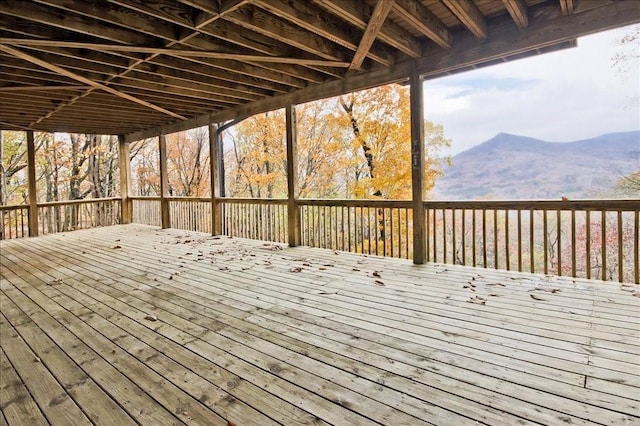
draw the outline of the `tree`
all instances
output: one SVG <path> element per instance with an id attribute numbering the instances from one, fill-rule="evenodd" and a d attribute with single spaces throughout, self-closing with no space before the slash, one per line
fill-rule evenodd
<path id="1" fill-rule="evenodd" d="M 169 193 L 174 196 L 197 197 L 207 196 L 209 192 L 209 160 L 208 131 L 206 127 L 202 127 L 184 132 L 175 133 L 167 136 L 167 163 L 169 186 Z"/>

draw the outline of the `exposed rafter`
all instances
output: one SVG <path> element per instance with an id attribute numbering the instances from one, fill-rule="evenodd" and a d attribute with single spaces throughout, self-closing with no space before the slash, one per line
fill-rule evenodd
<path id="1" fill-rule="evenodd" d="M 357 70 L 359 69 L 371 46 L 375 40 L 383 25 L 385 20 L 393 5 L 394 0 L 378 0 L 371 16 L 369 22 L 351 63 L 350 68 Z"/>
<path id="2" fill-rule="evenodd" d="M 574 0 L 558 0 L 560 1 L 560 5 L 562 12 L 563 15 L 570 15 L 574 13 L 575 7 Z"/>
<path id="3" fill-rule="evenodd" d="M 516 24 L 520 28 L 524 28 L 528 26 L 528 17 L 526 3 L 525 5 L 524 0 L 502 0 L 505 7 Z"/>
<path id="4" fill-rule="evenodd" d="M 452 43 L 452 36 L 447 26 L 427 8 L 420 3 L 414 0 L 395 0 L 393 7 L 393 11 L 410 23 L 413 27 L 424 35 L 432 40 L 441 47 L 451 47 Z"/>
<path id="5" fill-rule="evenodd" d="M 119 91 L 103 84 L 89 79 L 57 66 L 46 62 L 26 53 L 12 47 L 6 45 L 0 44 L 0 50 L 17 58 L 22 59 L 39 66 L 92 87 L 110 93 L 114 95 L 149 108 L 162 113 L 181 120 L 186 120 L 187 118 L 166 109 L 160 107 L 151 103 Z M 32 126 L 38 123 L 32 123 Z"/>
<path id="6" fill-rule="evenodd" d="M 467 28 L 478 38 L 487 38 L 487 26 L 483 15 L 475 4 L 470 0 L 441 0 L 462 23 Z"/>
<path id="7" fill-rule="evenodd" d="M 132 46 L 96 43 L 75 42 L 52 40 L 28 40 L 0 38 L 0 43 L 13 45 L 32 46 L 57 47 L 97 50 L 119 52 L 130 52 L 185 57 L 208 58 L 234 60 L 245 62 L 287 63 L 296 64 L 345 68 L 350 66 L 348 62 L 343 62 L 323 60 L 317 60 L 287 57 L 280 57 L 257 55 L 234 54 L 223 52 L 194 50 L 159 48 L 144 46 Z"/>

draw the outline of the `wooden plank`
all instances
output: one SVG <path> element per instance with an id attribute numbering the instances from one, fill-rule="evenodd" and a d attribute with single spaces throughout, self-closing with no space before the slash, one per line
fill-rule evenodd
<path id="1" fill-rule="evenodd" d="M 528 25 L 528 20 L 527 7 L 524 0 L 503 0 L 504 5 L 507 10 L 514 21 L 519 28 L 526 28 Z"/>
<path id="2" fill-rule="evenodd" d="M 49 425 L 46 419 L 7 357 L 1 346 L 0 348 L 0 374 L 2 378 L 2 382 L 0 385 L 0 405 L 2 408 L 2 416 L 5 424 L 32 426 Z M 4 323 L 5 319 L 3 317 L 1 327 L 7 327 Z"/>
<path id="3" fill-rule="evenodd" d="M 357 378 L 374 381 L 383 374 L 386 388 L 409 393 L 412 398 L 429 395 L 431 422 L 438 423 L 443 409 L 480 421 L 498 423 L 500 414 L 495 408 L 531 421 L 557 423 L 568 417 L 575 423 L 586 423 L 583 412 L 589 411 L 589 421 L 623 421 L 602 410 L 636 413 L 638 404 L 623 403 L 639 385 L 634 352 L 616 355 L 615 351 L 638 351 L 637 300 L 613 284 L 600 289 L 584 280 L 554 279 L 563 291 L 553 294 L 539 293 L 549 301 L 532 303 L 528 290 L 534 284 L 507 279 L 511 276 L 541 281 L 541 276 L 445 266 L 408 267 L 407 262 L 303 248 L 274 252 L 259 243 L 235 239 L 207 240 L 206 235 L 132 225 L 13 242 L 2 249 L 2 263 L 38 260 L 31 272 L 46 279 L 40 271 L 53 271 L 64 283 L 39 287 L 50 295 L 59 288 L 71 297 L 84 292 L 144 325 L 134 314 L 150 304 L 178 330 L 163 325 L 159 331 L 178 338 L 179 329 L 190 334 L 203 327 L 225 337 L 205 335 L 203 341 L 238 352 L 244 344 L 283 363 L 290 363 L 356 392 L 365 390 L 362 380 L 339 372 L 358 368 Z M 506 286 L 493 287 L 503 295 L 491 298 L 485 307 L 465 302 L 471 293 L 460 285 L 478 274 L 478 292 L 493 291 L 487 284 L 501 280 Z M 386 287 L 376 287 L 365 272 L 380 270 Z M 379 402 L 398 400 L 386 390 L 372 395 Z M 410 398 L 405 410 L 418 415 L 419 401 Z M 203 355 L 212 353 L 209 346 L 194 343 L 192 348 Z M 292 264 L 310 263 L 299 273 L 288 272 Z M 579 374 L 594 378 L 585 392 Z M 225 253 L 208 256 L 209 244 Z M 196 250 L 203 250 L 204 261 L 197 261 Z M 588 353 L 578 348 L 590 340 Z M 412 370 L 411 383 L 401 378 Z M 424 365 L 425 352 L 434 364 Z M 116 238 L 123 249 L 112 250 Z M 559 333 L 559 325 L 573 333 Z M 576 360 L 589 356 L 589 364 Z M 479 351 L 471 357 L 470 345 Z M 218 270 L 223 265 L 232 270 Z"/>
<path id="4" fill-rule="evenodd" d="M 42 362 L 50 372 L 64 388 L 66 393 L 82 410 L 92 422 L 97 423 L 131 425 L 137 424 L 109 395 L 76 364 L 72 358 L 63 352 L 43 330 L 33 321 L 13 323 L 11 318 L 12 325 L 37 356 L 38 362 Z M 21 310 L 11 299 L 17 293 L 12 289 L 5 289 L 6 300 L 2 310 L 5 317 L 14 318 L 14 313 Z M 32 310 L 28 310 L 34 320 L 41 324 L 43 320 Z M 52 323 L 53 328 L 57 325 Z M 54 418 L 53 422 L 59 420 Z"/>
<path id="5" fill-rule="evenodd" d="M 395 0 L 393 7 L 393 11 L 406 20 L 407 22 L 424 35 L 432 40 L 441 47 L 446 48 L 451 47 L 452 43 L 452 36 L 447 26 L 438 19 L 430 10 L 425 7 L 422 3 L 410 0 Z"/>
<path id="6" fill-rule="evenodd" d="M 483 14 L 471 0 L 443 0 L 443 2 L 462 23 L 472 33 L 477 37 L 483 39 L 487 37 L 487 26 Z"/>
<path id="7" fill-rule="evenodd" d="M 34 138 L 34 133 L 31 129 L 26 131 L 27 141 L 27 167 L 28 185 L 29 207 L 28 213 L 29 233 L 29 237 L 37 237 L 39 233 L 38 220 L 37 190 L 36 181 L 35 143 Z"/>
<path id="8" fill-rule="evenodd" d="M 16 331 L 8 322 L 4 315 L 0 312 L 0 320 L 3 325 L 0 329 L 0 340 L 2 340 L 2 349 L 27 387 L 29 393 L 38 405 L 45 417 L 66 424 L 90 425 L 92 423 L 47 369 L 42 362 L 37 361 L 39 357 L 28 346 Z"/>
<path id="9" fill-rule="evenodd" d="M 362 37 L 349 67 L 350 69 L 359 70 L 364 60 L 381 30 L 384 23 L 393 5 L 394 0 L 378 0 L 370 18 L 365 31 Z"/>

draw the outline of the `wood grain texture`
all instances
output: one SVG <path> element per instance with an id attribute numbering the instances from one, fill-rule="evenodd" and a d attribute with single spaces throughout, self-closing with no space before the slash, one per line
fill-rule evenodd
<path id="1" fill-rule="evenodd" d="M 638 357 L 640 353 L 640 301 L 613 283 L 434 264 L 418 266 L 406 261 L 299 247 L 274 250 L 274 244 L 140 225 L 120 226 L 2 242 L 1 353 L 3 376 L 17 378 L 0 395 L 31 391 L 32 400 L 3 406 L 3 416 L 29 412 L 37 425 L 40 406 L 45 413 L 56 383 L 62 403 L 83 411 L 95 424 L 107 424 L 94 416 L 116 402 L 120 411 L 108 414 L 140 423 L 275 424 L 430 424 L 479 422 L 497 425 L 525 422 L 551 424 L 632 424 L 640 419 Z M 85 374 L 86 399 L 59 385 Z M 542 282 L 560 289 L 557 293 L 539 293 L 544 300 L 531 299 L 531 289 Z M 47 411 L 48 419 L 63 419 L 67 411 Z M 467 302 L 476 294 L 487 299 L 485 306 Z M 473 277 L 477 285 L 475 293 L 462 286 Z M 373 271 L 377 271 L 384 286 L 374 285 Z M 105 392 L 90 390 L 94 382 Z M 91 392 L 102 395 L 92 403 Z"/>

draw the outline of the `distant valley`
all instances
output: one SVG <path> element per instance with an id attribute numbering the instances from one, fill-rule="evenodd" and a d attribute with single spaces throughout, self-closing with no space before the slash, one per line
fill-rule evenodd
<path id="1" fill-rule="evenodd" d="M 445 176 L 439 180 L 433 193 L 434 198 L 450 200 L 477 199 L 559 199 L 563 197 L 574 199 L 611 196 L 611 190 L 619 178 L 640 168 L 640 131 L 605 134 L 592 139 L 565 143 L 549 142 L 527 137 L 503 133 L 475 147 L 454 156 L 452 166 L 445 169 Z"/>

